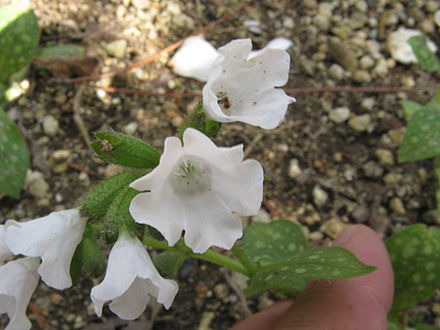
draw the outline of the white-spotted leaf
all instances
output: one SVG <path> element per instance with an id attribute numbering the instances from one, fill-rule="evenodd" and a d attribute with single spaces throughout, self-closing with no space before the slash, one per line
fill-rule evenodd
<path id="1" fill-rule="evenodd" d="M 376 267 L 363 264 L 354 254 L 342 247 L 318 247 L 308 249 L 296 254 L 288 260 L 272 265 L 260 268 L 255 275 L 248 282 L 248 288 L 244 291 L 248 295 L 252 295 L 260 293 L 270 289 L 276 289 L 286 283 L 300 283 L 310 279 L 340 279 L 365 275 L 375 270 Z"/>
<path id="2" fill-rule="evenodd" d="M 269 223 L 264 223 L 254 222 L 247 228 L 242 241 L 242 247 L 244 251 L 255 264 L 262 266 L 279 262 L 292 257 L 297 253 L 302 251 L 308 248 L 307 238 L 304 235 L 300 226 L 290 221 L 283 219 L 275 220 Z"/>
<path id="3" fill-rule="evenodd" d="M 414 306 L 418 303 L 431 297 L 440 285 L 440 229 L 433 227 L 428 227 L 423 224 L 416 224 L 406 228 L 395 234 L 385 242 L 390 255 L 393 266 L 395 278 L 395 294 L 393 304 L 393 311 L 405 310 Z"/>

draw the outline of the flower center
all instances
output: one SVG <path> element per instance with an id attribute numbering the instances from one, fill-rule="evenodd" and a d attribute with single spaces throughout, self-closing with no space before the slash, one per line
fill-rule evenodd
<path id="1" fill-rule="evenodd" d="M 187 197 L 195 197 L 211 190 L 210 170 L 205 162 L 197 157 L 191 156 L 183 156 L 174 168 L 169 178 L 171 186 L 177 194 Z"/>

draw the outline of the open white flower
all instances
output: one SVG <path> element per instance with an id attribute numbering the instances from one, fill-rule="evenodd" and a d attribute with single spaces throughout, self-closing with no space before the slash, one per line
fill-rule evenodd
<path id="1" fill-rule="evenodd" d="M 39 265 L 39 260 L 36 258 L 24 258 L 12 261 L 0 267 L 0 314 L 7 313 L 10 320 L 8 325 L 5 330 L 26 330 L 31 328 L 31 324 L 26 315 L 26 309 L 31 297 L 37 286 L 39 279 L 37 269 Z"/>
<path id="2" fill-rule="evenodd" d="M 4 225 L 0 225 L 0 262 L 2 262 L 12 257 L 13 255 L 14 254 L 10 251 L 5 242 L 4 233 L 5 235 L 5 227 Z"/>
<path id="3" fill-rule="evenodd" d="M 37 272 L 41 275 L 43 281 L 48 285 L 56 289 L 64 289 L 70 287 L 72 283 L 70 275 L 70 266 L 73 255 L 77 246 L 81 240 L 85 225 L 85 219 L 81 219 L 78 208 L 50 213 L 50 214 L 44 217 L 21 223 L 13 220 L 8 220 L 5 225 L 6 231 L 5 236 L 5 240 L 8 247 L 14 254 L 20 254 L 31 257 L 42 257 L 42 262 Z"/>
<path id="4" fill-rule="evenodd" d="M 102 308 L 105 302 L 111 301 L 110 308 L 119 318 L 127 320 L 133 320 L 139 317 L 145 309 L 149 299 L 149 295 L 156 297 L 158 303 L 162 304 L 168 309 L 172 303 L 178 290 L 177 284 L 174 281 L 163 279 L 154 266 L 145 248 L 137 238 L 130 236 L 127 232 L 122 232 L 110 253 L 105 278 L 99 285 L 92 288 L 91 297 L 95 307 L 95 311 L 98 316 L 102 316 Z"/>
<path id="5" fill-rule="evenodd" d="M 219 148 L 205 135 L 194 129 L 188 127 L 183 134 L 184 147 L 177 137 L 168 137 L 165 141 L 164 153 L 161 157 L 159 165 L 150 173 L 134 181 L 130 186 L 135 189 L 149 192 L 141 193 L 134 197 L 130 205 L 129 210 L 136 222 L 149 225 L 157 229 L 163 235 L 170 245 L 174 245 L 179 239 L 185 229 L 185 244 L 197 253 L 203 253 L 211 246 L 218 246 L 229 250 L 236 240 L 242 236 L 242 228 L 240 220 L 233 212 L 246 216 L 255 215 L 261 206 L 263 187 L 263 170 L 260 164 L 254 160 L 243 161 L 243 146 L 239 145 L 229 148 Z"/>
<path id="6" fill-rule="evenodd" d="M 227 122 L 240 121 L 267 129 L 276 128 L 283 120 L 289 104 L 295 101 L 294 97 L 289 97 L 282 89 L 276 88 L 287 84 L 290 64 L 289 54 L 284 50 L 272 48 L 266 48 L 250 59 L 252 44 L 251 39 L 237 39 L 218 49 L 220 54 L 212 66 L 207 82 L 203 89 L 203 105 L 209 117 L 220 122 Z"/>

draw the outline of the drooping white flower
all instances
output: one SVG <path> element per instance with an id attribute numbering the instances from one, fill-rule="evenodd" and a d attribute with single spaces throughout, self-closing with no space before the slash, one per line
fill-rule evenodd
<path id="1" fill-rule="evenodd" d="M 177 137 L 168 137 L 165 141 L 164 152 L 161 157 L 159 165 L 150 173 L 134 181 L 130 186 L 135 189 L 150 192 L 141 193 L 134 197 L 130 205 L 129 210 L 136 222 L 149 225 L 157 229 L 163 235 L 170 245 L 174 245 L 185 230 L 185 244 L 197 253 L 203 253 L 211 246 L 215 246 L 230 249 L 236 240 L 242 236 L 242 228 L 240 220 L 233 212 L 245 216 L 255 215 L 261 206 L 263 187 L 263 170 L 260 164 L 254 160 L 243 160 L 243 146 L 239 145 L 229 148 L 219 148 L 206 136 L 193 128 L 187 128 L 183 134 L 184 147 Z"/>
<path id="2" fill-rule="evenodd" d="M 31 328 L 31 324 L 26 315 L 26 309 L 31 297 L 37 286 L 39 279 L 37 271 L 39 264 L 38 258 L 23 258 L 17 260 L 11 261 L 0 267 L 0 314 L 7 313 L 10 320 L 8 325 L 5 330 L 26 330 Z"/>
<path id="3" fill-rule="evenodd" d="M 12 257 L 13 255 L 14 254 L 10 251 L 5 242 L 4 233 L 5 235 L 5 227 L 4 225 L 0 225 L 0 262 L 2 262 L 7 259 Z"/>
<path id="4" fill-rule="evenodd" d="M 206 40 L 199 36 L 195 36 L 187 39 L 173 56 L 170 61 L 174 72 L 179 75 L 186 77 L 193 78 L 203 81 L 206 81 L 212 64 L 218 56 L 217 50 Z"/>
<path id="5" fill-rule="evenodd" d="M 41 257 L 42 262 L 37 272 L 41 275 L 43 281 L 48 285 L 56 289 L 64 289 L 70 287 L 72 283 L 70 275 L 70 266 L 73 255 L 77 246 L 81 240 L 85 225 L 85 219 L 81 219 L 78 208 L 50 213 L 50 214 L 44 217 L 21 223 L 13 220 L 8 220 L 5 225 L 6 230 L 5 235 L 5 240 L 8 247 L 14 254 L 20 254 L 31 257 Z"/>
<path id="6" fill-rule="evenodd" d="M 388 38 L 387 45 L 392 57 L 397 61 L 406 64 L 413 63 L 417 63 L 417 59 L 411 47 L 408 42 L 411 37 L 423 35 L 421 31 L 413 29 L 399 28 L 398 30 L 390 34 Z M 436 45 L 430 40 L 428 38 L 428 48 L 435 52 L 437 49 Z"/>
<path id="7" fill-rule="evenodd" d="M 133 320 L 139 317 L 145 309 L 149 299 L 149 295 L 156 297 L 157 301 L 162 304 L 168 309 L 172 303 L 178 290 L 177 284 L 174 281 L 163 279 L 154 266 L 145 248 L 137 238 L 131 236 L 125 232 L 122 232 L 112 249 L 109 256 L 107 269 L 104 279 L 99 285 L 92 288 L 91 297 L 95 307 L 95 311 L 98 316 L 102 316 L 102 307 L 107 301 L 112 301 L 109 307 L 119 318 L 127 320 Z"/>
<path id="8" fill-rule="evenodd" d="M 227 122 L 240 121 L 267 129 L 276 128 L 283 120 L 289 104 L 295 101 L 294 97 L 289 97 L 281 88 L 274 88 L 287 84 L 290 64 L 289 54 L 285 50 L 270 48 L 266 48 L 254 57 L 249 58 L 252 48 L 252 43 L 250 39 L 237 39 L 218 49 L 220 54 L 212 66 L 207 83 L 203 89 L 203 105 L 209 117 L 220 122 Z"/>

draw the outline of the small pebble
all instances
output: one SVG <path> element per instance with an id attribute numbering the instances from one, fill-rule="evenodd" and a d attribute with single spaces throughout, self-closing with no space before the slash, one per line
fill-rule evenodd
<path id="1" fill-rule="evenodd" d="M 321 231 L 332 238 L 336 238 L 339 233 L 346 227 L 346 224 L 342 222 L 339 218 L 333 218 L 325 222 L 321 227 Z"/>
<path id="2" fill-rule="evenodd" d="M 398 214 L 404 215 L 406 212 L 404 205 L 401 199 L 397 197 L 393 197 L 391 200 L 389 205 L 391 210 Z"/>
<path id="3" fill-rule="evenodd" d="M 349 118 L 350 114 L 350 109 L 349 109 L 346 107 L 338 107 L 340 108 L 336 108 L 330 111 L 329 116 L 330 120 L 336 123 L 341 123 L 345 121 Z"/>
<path id="4" fill-rule="evenodd" d="M 383 176 L 384 170 L 379 164 L 373 161 L 369 161 L 363 165 L 362 164 L 362 168 L 366 177 L 371 178 L 378 178 Z"/>
<path id="5" fill-rule="evenodd" d="M 290 176 L 288 177 L 295 178 L 302 173 L 301 168 L 300 168 L 298 159 L 291 159 L 289 166 L 288 174 Z"/>
<path id="6" fill-rule="evenodd" d="M 372 80 L 371 76 L 368 71 L 364 70 L 358 70 L 354 72 L 353 76 L 353 80 L 360 83 L 368 83 Z"/>
<path id="7" fill-rule="evenodd" d="M 365 131 L 369 128 L 371 121 L 371 116 L 368 114 L 362 114 L 364 115 L 359 115 L 354 117 L 350 119 L 348 123 L 350 127 L 359 132 L 361 132 Z"/>
<path id="8" fill-rule="evenodd" d="M 317 184 L 314 188 L 312 193 L 313 197 L 314 204 L 319 207 L 325 205 L 328 200 L 328 193 L 319 186 Z"/>
<path id="9" fill-rule="evenodd" d="M 344 69 L 338 64 L 335 63 L 331 65 L 328 72 L 330 77 L 336 80 L 340 80 L 344 78 Z"/>
<path id="10" fill-rule="evenodd" d="M 59 123 L 57 119 L 53 116 L 52 115 L 48 115 L 43 118 L 43 130 L 45 134 L 50 136 L 54 136 L 57 134 L 59 127 Z"/>
<path id="11" fill-rule="evenodd" d="M 391 166 L 395 164 L 393 153 L 389 150 L 380 148 L 375 151 L 375 154 L 379 160 L 380 163 L 384 165 L 388 165 Z"/>

